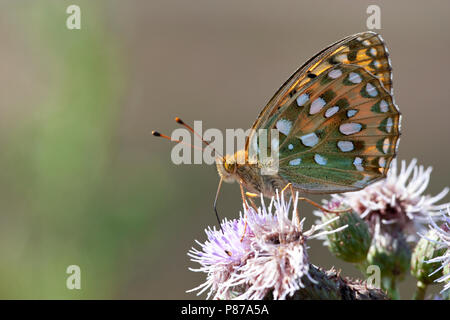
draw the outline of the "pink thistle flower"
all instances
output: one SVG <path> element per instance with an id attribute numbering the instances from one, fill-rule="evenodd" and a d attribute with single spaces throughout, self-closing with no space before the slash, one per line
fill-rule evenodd
<path id="1" fill-rule="evenodd" d="M 422 166 L 416 166 L 417 160 L 413 159 L 407 167 L 405 160 L 401 162 L 401 168 L 397 167 L 397 161 L 393 160 L 389 171 L 386 178 L 367 187 L 361 191 L 332 195 L 332 199 L 348 204 L 355 211 L 369 224 L 373 233 L 377 224 L 381 224 L 381 230 L 388 227 L 394 228 L 406 234 L 408 242 L 417 240 L 417 233 L 424 230 L 429 216 L 435 217 L 439 216 L 439 212 L 450 204 L 446 203 L 439 205 L 435 204 L 447 195 L 449 188 L 444 188 L 437 196 L 423 195 L 429 183 L 432 167 L 425 168 Z"/>
<path id="2" fill-rule="evenodd" d="M 262 206 L 256 210 L 251 207 L 244 206 L 245 218 L 241 215 L 238 219 L 223 222 L 222 227 L 223 231 L 209 228 L 205 230 L 208 240 L 204 243 L 197 242 L 201 249 L 192 248 L 188 253 L 192 261 L 199 263 L 201 268 L 189 270 L 207 273 L 206 282 L 188 292 L 199 290 L 198 295 L 208 290 L 207 298 L 220 299 L 262 299 L 271 293 L 274 299 L 285 299 L 291 296 L 304 285 L 301 278 L 306 277 L 312 282 L 316 283 L 309 275 L 309 261 L 307 251 L 307 240 L 343 230 L 346 226 L 330 231 L 323 231 L 324 227 L 340 217 L 319 225 L 315 225 L 307 231 L 303 230 L 304 219 L 299 222 L 295 214 L 298 200 L 298 195 L 293 202 L 293 210 L 289 210 L 293 199 L 285 201 L 284 196 L 277 193 L 267 209 L 261 197 Z M 244 235 L 245 219 L 247 220 L 247 228 Z"/>

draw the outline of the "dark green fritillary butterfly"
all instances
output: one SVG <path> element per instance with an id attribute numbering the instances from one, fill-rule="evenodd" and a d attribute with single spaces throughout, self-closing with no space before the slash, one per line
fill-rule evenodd
<path id="1" fill-rule="evenodd" d="M 391 161 L 396 154 L 399 140 L 401 116 L 393 98 L 392 85 L 392 70 L 387 49 L 381 36 L 373 32 L 363 32 L 345 38 L 322 50 L 296 71 L 277 92 L 260 114 L 252 127 L 252 132 L 246 142 L 246 147 L 232 156 L 226 156 L 217 163 L 218 170 L 222 179 L 229 182 L 236 181 L 249 192 L 262 193 L 267 197 L 273 196 L 276 189 L 282 189 L 290 182 L 296 191 L 303 193 L 335 193 L 359 190 L 386 176 Z M 269 139 L 269 145 L 279 150 L 279 169 L 276 175 L 260 175 L 261 164 L 247 161 L 243 164 L 235 163 L 242 155 L 247 159 L 250 151 L 258 155 L 259 149 L 255 133 L 260 129 L 277 129 L 279 133 L 278 138 Z"/>

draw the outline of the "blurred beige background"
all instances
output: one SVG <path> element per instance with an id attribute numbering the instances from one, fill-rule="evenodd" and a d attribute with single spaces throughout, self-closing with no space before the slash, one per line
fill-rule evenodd
<path id="1" fill-rule="evenodd" d="M 204 281 L 204 275 L 188 271 L 188 267 L 197 267 L 185 255 L 196 239 L 204 240 L 204 228 L 217 223 L 211 209 L 218 180 L 214 165 L 173 165 L 170 160 L 171 143 L 150 136 L 153 129 L 169 134 L 177 127 L 172 118 L 178 116 L 189 123 L 202 119 L 204 128 L 248 128 L 270 97 L 297 67 L 325 46 L 347 35 L 366 30 L 366 6 L 377 3 L 381 8 L 382 34 L 390 50 L 394 71 L 394 87 L 396 100 L 403 114 L 403 132 L 398 158 L 409 160 L 416 156 L 421 164 L 434 166 L 429 192 L 434 195 L 449 183 L 450 92 L 448 88 L 450 40 L 449 1 L 260 1 L 162 0 L 142 1 L 9 1 L 0 3 L 0 155 L 0 298 L 94 298 L 177 299 L 197 297 L 184 292 Z M 320 241 L 311 241 L 310 260 L 318 266 L 343 268 L 343 275 L 360 277 L 355 268 L 332 257 Z M 221 216 L 237 217 L 241 206 L 238 185 L 224 185 L 219 202 Z M 82 30 L 72 32 L 65 27 L 66 9 L 71 3 L 81 6 Z M 67 291 L 65 269 L 72 264 L 80 265 L 82 274 L 82 290 Z M 402 285 L 403 298 L 410 298 L 414 281 L 410 276 Z M 308 205 L 301 207 L 309 225 L 315 220 Z"/>

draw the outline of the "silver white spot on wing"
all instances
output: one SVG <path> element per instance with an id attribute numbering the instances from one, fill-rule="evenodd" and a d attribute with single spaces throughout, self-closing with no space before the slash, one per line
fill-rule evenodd
<path id="1" fill-rule="evenodd" d="M 339 111 L 339 107 L 338 106 L 334 106 L 330 108 L 325 112 L 325 117 L 328 118 L 332 116 Z"/>
<path id="2" fill-rule="evenodd" d="M 389 109 L 388 104 L 385 100 L 381 100 L 380 103 L 380 111 L 384 113 L 388 111 Z"/>
<path id="3" fill-rule="evenodd" d="M 389 138 L 385 138 L 383 142 L 383 148 L 382 148 L 384 153 L 386 154 L 388 152 L 390 144 Z"/>
<path id="4" fill-rule="evenodd" d="M 309 101 L 309 95 L 305 93 L 301 95 L 296 99 L 296 101 L 298 106 L 300 107 L 305 105 L 305 103 Z"/>
<path id="5" fill-rule="evenodd" d="M 345 123 L 340 125 L 339 130 L 342 134 L 346 135 L 350 135 L 358 132 L 361 131 L 362 127 L 362 125 L 358 123 Z"/>
<path id="6" fill-rule="evenodd" d="M 391 131 L 393 126 L 393 122 L 392 118 L 388 118 L 387 122 L 386 123 L 386 130 L 389 134 Z"/>
<path id="7" fill-rule="evenodd" d="M 301 158 L 298 158 L 294 159 L 290 161 L 289 160 L 289 165 L 294 166 L 296 166 L 300 164 L 301 162 Z"/>
<path id="8" fill-rule="evenodd" d="M 355 84 L 357 84 L 361 82 L 362 80 L 361 76 L 358 74 L 354 72 L 351 72 L 349 75 L 349 81 Z"/>
<path id="9" fill-rule="evenodd" d="M 362 160 L 363 162 L 362 158 L 358 157 L 354 157 L 356 158 L 354 159 L 353 163 L 358 171 L 364 171 L 364 169 L 362 165 Z"/>
<path id="10" fill-rule="evenodd" d="M 335 70 L 330 71 L 328 74 L 329 77 L 333 79 L 339 78 L 342 74 L 342 71 L 338 69 L 333 69 Z"/>
<path id="11" fill-rule="evenodd" d="M 291 144 L 289 144 L 288 147 L 289 150 L 291 150 L 295 147 Z"/>
<path id="12" fill-rule="evenodd" d="M 300 139 L 305 146 L 312 147 L 316 145 L 319 141 L 319 140 L 318 136 L 314 133 L 310 133 L 305 135 L 304 135 L 300 137 Z"/>
<path id="13" fill-rule="evenodd" d="M 322 98 L 316 98 L 311 104 L 310 110 L 310 114 L 315 114 L 319 112 L 326 104 L 325 100 Z"/>
<path id="14" fill-rule="evenodd" d="M 375 86 L 370 83 L 367 83 L 365 89 L 368 95 L 372 97 L 374 97 L 378 95 L 378 91 Z"/>
<path id="15" fill-rule="evenodd" d="M 283 134 L 287 136 L 290 132 L 292 127 L 292 122 L 289 120 L 284 119 L 280 119 L 276 124 L 276 128 Z"/>
<path id="16" fill-rule="evenodd" d="M 379 166 L 383 168 L 385 167 L 386 161 L 384 158 L 379 158 Z"/>
<path id="17" fill-rule="evenodd" d="M 336 57 L 335 59 L 340 62 L 345 62 L 343 61 L 347 60 L 347 54 L 341 54 L 337 56 Z"/>
<path id="18" fill-rule="evenodd" d="M 347 117 L 350 118 L 354 116 L 358 111 L 359 110 L 350 109 L 352 110 L 348 110 L 347 113 Z"/>
<path id="19" fill-rule="evenodd" d="M 350 141 L 338 141 L 337 145 L 339 149 L 343 152 L 348 152 L 353 150 L 354 148 L 354 144 Z"/>
<path id="20" fill-rule="evenodd" d="M 318 154 L 315 154 L 314 157 L 315 162 L 320 165 L 326 165 L 327 163 L 327 159 L 324 157 Z"/>

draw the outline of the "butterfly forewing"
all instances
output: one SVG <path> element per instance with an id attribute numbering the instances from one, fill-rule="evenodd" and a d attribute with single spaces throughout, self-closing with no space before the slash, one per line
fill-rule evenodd
<path id="1" fill-rule="evenodd" d="M 349 36 L 335 43 L 324 49 L 313 57 L 297 70 L 283 85 L 272 98 L 266 106 L 261 112 L 252 127 L 254 129 L 262 128 L 271 116 L 273 116 L 281 106 L 285 104 L 288 99 L 299 92 L 306 85 L 316 77 L 333 66 L 340 63 L 360 65 L 380 79 L 387 91 L 392 94 L 392 70 L 388 51 L 381 36 L 373 32 L 369 31 Z"/>
<path id="2" fill-rule="evenodd" d="M 279 138 L 274 145 L 279 146 L 279 175 L 299 189 L 312 193 L 331 193 L 358 190 L 386 175 L 390 162 L 395 155 L 399 137 L 400 115 L 391 95 L 391 70 L 386 50 L 380 37 L 373 33 L 369 32 L 350 37 L 330 47 L 313 59 L 302 72 L 294 74 L 294 80 L 290 80 L 278 92 L 255 124 L 253 129 L 279 129 Z M 254 137 L 250 136 L 250 148 L 257 148 Z M 381 65 L 376 64 L 378 70 L 373 69 L 374 61 L 380 61 Z"/>
<path id="3" fill-rule="evenodd" d="M 374 75 L 380 80 L 387 91 L 392 94 L 392 69 L 387 48 L 385 47 L 383 39 L 375 33 L 371 32 L 367 32 L 361 34 L 339 46 L 337 49 L 330 53 L 330 56 L 318 65 L 332 65 L 340 63 L 353 64 L 361 66 Z M 310 72 L 314 72 L 313 68 Z"/>

